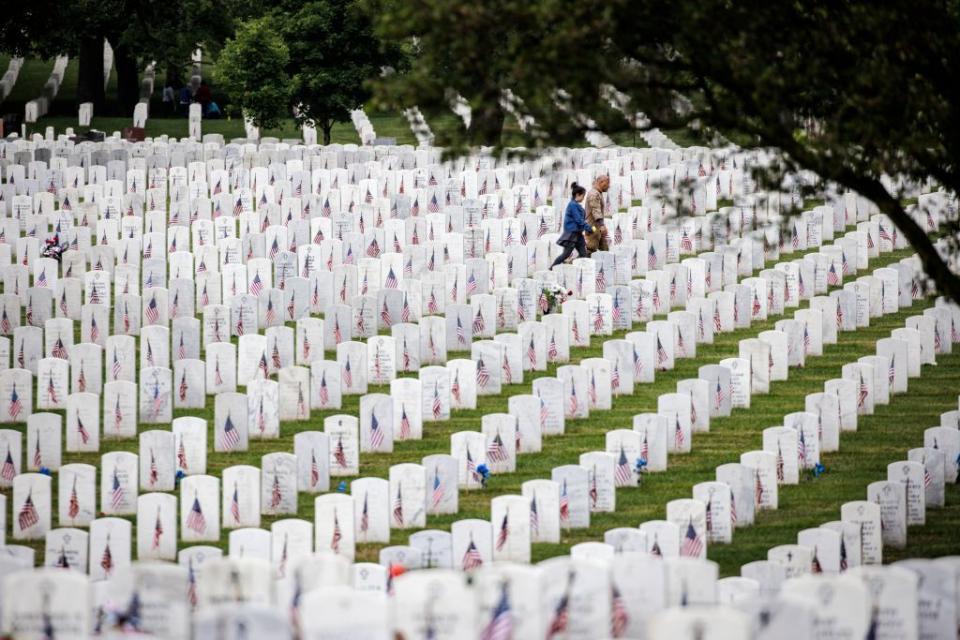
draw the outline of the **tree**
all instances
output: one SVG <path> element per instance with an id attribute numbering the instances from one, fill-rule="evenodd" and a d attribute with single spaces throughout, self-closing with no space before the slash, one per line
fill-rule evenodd
<path id="1" fill-rule="evenodd" d="M 288 48 L 277 31 L 272 29 L 267 19 L 262 18 L 245 22 L 238 30 L 235 38 L 228 40 L 220 54 L 215 78 L 220 87 L 242 106 L 245 116 L 260 128 L 276 128 L 283 117 L 289 114 L 290 82 L 286 69 L 290 62 L 290 54 Z"/>
<path id="2" fill-rule="evenodd" d="M 191 52 L 199 46 L 214 50 L 233 29 L 235 16 L 248 14 L 250 7 L 243 3 L 224 0 L 179 0 L 175 2 L 158 2 L 154 0 L 37 0 L 32 2 L 12 3 L 0 28 L 0 50 L 23 56 L 35 55 L 46 58 L 59 54 L 79 56 L 77 102 L 93 101 L 98 114 L 103 112 L 104 100 L 103 54 L 105 42 L 109 42 L 114 50 L 114 62 L 117 73 L 118 96 L 122 112 L 129 116 L 140 97 L 140 75 L 148 63 L 157 62 L 158 68 L 181 69 L 190 63 Z"/>
<path id="3" fill-rule="evenodd" d="M 373 33 L 370 18 L 360 10 L 354 0 L 318 0 L 305 3 L 283 0 L 267 11 L 261 28 L 268 30 L 285 43 L 289 51 L 289 61 L 281 68 L 266 69 L 253 81 L 273 87 L 269 90 L 278 94 L 289 84 L 290 93 L 287 100 L 277 105 L 285 111 L 292 113 L 299 124 L 310 123 L 322 131 L 324 144 L 329 144 L 333 123 L 349 120 L 351 110 L 361 107 L 372 96 L 366 82 L 380 75 L 385 67 L 398 65 L 402 60 L 398 47 L 383 47 Z M 240 61 L 260 54 L 253 42 L 241 42 L 239 36 L 231 45 L 236 58 L 225 60 L 221 55 L 218 65 L 226 76 L 236 76 L 241 71 L 233 67 Z M 235 91 L 228 91 L 234 104 L 247 113 L 254 113 L 254 96 Z M 266 113 L 265 105 L 261 104 L 257 108 Z"/>
<path id="4" fill-rule="evenodd" d="M 899 192 L 885 176 L 901 176 L 919 183 L 932 179 L 955 194 L 960 188 L 960 6 L 952 0 L 871 2 L 866 0 L 771 3 L 760 0 L 679 0 L 669 3 L 647 3 L 624 0 L 541 1 L 495 0 L 480 7 L 455 0 L 379 0 L 376 9 L 378 31 L 400 41 L 418 40 L 421 54 L 414 59 L 401 94 L 415 95 L 421 108 L 444 108 L 443 88 L 466 96 L 475 110 L 505 86 L 523 101 L 523 112 L 535 117 L 538 127 L 524 135 L 530 147 L 579 139 L 591 124 L 608 133 L 629 130 L 636 122 L 622 113 L 642 112 L 644 127 L 686 127 L 779 149 L 785 156 L 784 170 L 811 169 L 824 180 L 854 190 L 873 201 L 896 224 L 920 256 L 927 273 L 942 292 L 960 301 L 960 284 L 921 227 L 908 215 Z M 447 57 L 493 67 L 490 73 L 460 74 L 461 64 L 448 64 Z M 386 99 L 401 93 L 397 81 L 380 82 L 377 93 Z M 469 131 L 453 130 L 451 142 L 470 143 Z M 451 48 L 446 56 L 432 49 L 444 44 Z M 621 101 L 621 111 L 610 106 L 614 96 Z"/>

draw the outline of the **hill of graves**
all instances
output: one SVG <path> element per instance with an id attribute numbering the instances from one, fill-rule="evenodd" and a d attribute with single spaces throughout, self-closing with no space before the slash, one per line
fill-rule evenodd
<path id="1" fill-rule="evenodd" d="M 416 111 L 376 118 L 357 110 L 336 144 L 320 147 L 311 128 L 266 133 L 233 121 L 145 119 L 146 141 L 125 141 L 105 119 L 105 142 L 77 141 L 38 103 L 34 135 L 0 141 L 0 364 L 0 628 L 13 637 L 85 637 L 135 631 L 162 637 L 332 637 L 481 638 L 713 637 L 706 627 L 721 625 L 727 637 L 820 637 L 813 630 L 829 626 L 851 636 L 946 637 L 957 629 L 958 552 L 960 437 L 960 308 L 930 291 L 918 260 L 890 220 L 859 195 L 826 188 L 824 199 L 804 202 L 799 189 L 812 176 L 792 175 L 778 192 L 758 189 L 750 169 L 776 160 L 767 150 L 681 146 L 657 130 L 641 135 L 642 145 L 552 149 L 536 159 L 474 154 L 447 161 L 431 142 L 432 119 Z M 551 270 L 571 183 L 588 184 L 608 174 L 609 249 Z M 937 239 L 958 219 L 956 198 L 932 187 L 904 184 L 914 218 Z M 32 60 L 24 78 L 44 75 Z"/>

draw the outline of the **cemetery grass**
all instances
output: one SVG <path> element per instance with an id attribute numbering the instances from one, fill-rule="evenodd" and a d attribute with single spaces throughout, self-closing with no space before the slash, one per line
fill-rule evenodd
<path id="1" fill-rule="evenodd" d="M 960 348 L 952 355 L 940 355 L 937 366 L 925 366 L 922 378 L 910 380 L 909 393 L 893 397 L 891 405 L 878 407 L 875 415 L 860 418 L 858 432 L 843 432 L 840 452 L 823 455 L 826 471 L 820 478 L 804 477 L 799 486 L 781 487 L 778 511 L 760 513 L 754 527 L 737 529 L 732 545 L 711 545 L 708 556 L 719 563 L 722 575 L 737 575 L 741 564 L 766 557 L 766 550 L 778 544 L 793 543 L 799 530 L 839 518 L 840 505 L 845 501 L 865 499 L 867 483 L 886 478 L 886 464 L 906 458 L 907 449 L 922 446 L 923 429 L 939 424 L 939 413 L 956 408 L 960 379 Z M 603 531 L 619 526 L 634 527 L 644 521 L 664 518 L 666 501 L 690 497 L 693 484 L 715 479 L 715 466 L 739 460 L 740 453 L 761 448 L 762 429 L 781 424 L 784 414 L 803 410 L 806 394 L 822 390 L 824 381 L 841 376 L 841 365 L 874 353 L 876 340 L 887 337 L 892 329 L 904 326 L 906 318 L 933 304 L 928 298 L 898 313 L 872 320 L 870 327 L 840 334 L 838 345 L 824 345 L 824 356 L 808 358 L 806 369 L 791 368 L 789 380 L 772 383 L 770 395 L 753 395 L 751 410 L 735 410 L 731 417 L 712 419 L 710 433 L 696 433 L 691 454 L 670 456 L 668 472 L 643 475 L 642 487 L 618 489 L 616 513 L 592 514 L 590 529 L 563 531 L 560 544 L 533 544 L 533 561 L 568 553 L 570 544 L 603 538 Z M 634 395 L 615 397 L 612 411 L 596 412 L 586 420 L 567 421 L 565 435 L 545 438 L 542 452 L 519 456 L 516 473 L 492 476 L 487 490 L 460 493 L 459 514 L 428 517 L 428 528 L 448 529 L 453 521 L 466 518 L 489 519 L 489 499 L 498 495 L 519 494 L 523 481 L 549 477 L 554 466 L 578 463 L 580 454 L 605 449 L 604 433 L 614 428 L 631 428 L 633 414 L 656 411 L 657 396 L 674 391 L 678 380 L 697 377 L 697 367 L 737 355 L 739 340 L 771 328 L 780 316 L 739 331 L 718 335 L 713 345 L 698 345 L 697 358 L 678 360 L 675 370 L 657 373 L 655 384 L 636 385 Z M 449 452 L 450 434 L 464 430 L 479 430 L 482 414 L 507 411 L 508 396 L 529 392 L 532 377 L 555 375 L 556 364 L 545 372 L 525 376 L 524 384 L 506 386 L 499 396 L 479 397 L 477 410 L 457 411 L 448 422 L 425 423 L 423 440 L 398 442 L 393 453 L 363 454 L 360 477 L 388 477 L 389 466 L 402 462 L 419 462 L 424 455 Z M 345 396 L 342 410 L 314 411 L 309 421 L 283 423 L 279 440 L 251 441 L 249 452 L 219 453 L 213 451 L 213 428 L 208 429 L 208 473 L 219 477 L 225 467 L 241 464 L 260 466 L 260 456 L 276 451 L 292 451 L 295 432 L 323 429 L 323 418 L 339 413 L 359 415 L 358 396 Z M 960 524 L 960 488 L 947 486 L 947 508 L 928 511 L 927 526 L 911 528 L 908 549 L 897 553 L 885 549 L 885 558 L 960 554 L 960 542 L 955 533 Z M 64 453 L 64 463 L 81 462 L 98 466 L 103 453 L 117 450 L 138 452 L 138 439 L 102 440 L 99 454 Z M 314 495 L 300 493 L 297 516 L 263 517 L 261 526 L 268 528 L 277 518 L 298 517 L 312 521 Z M 601 356 L 603 338 L 593 338 L 590 347 L 577 349 L 574 360 Z M 198 416 L 213 424 L 213 403 L 209 399 L 205 410 L 174 410 L 174 417 Z M 357 561 L 376 561 L 380 545 L 357 545 Z M 872 261 L 871 270 L 908 256 L 908 249 Z M 393 531 L 391 544 L 404 544 L 411 531 Z M 337 491 L 341 479 L 348 489 L 351 478 L 331 478 L 331 491 Z M 139 430 L 169 429 L 169 425 L 141 424 Z M 57 523 L 57 490 L 53 490 L 53 523 Z M 227 548 L 228 531 L 223 531 L 217 546 Z M 42 556 L 42 541 L 29 543 Z M 371 392 L 389 389 L 370 386 Z"/>

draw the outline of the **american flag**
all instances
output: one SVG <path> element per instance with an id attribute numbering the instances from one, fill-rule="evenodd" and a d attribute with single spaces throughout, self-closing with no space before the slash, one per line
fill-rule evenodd
<path id="1" fill-rule="evenodd" d="M 501 587 L 501 595 L 492 613 L 489 621 L 482 631 L 480 638 L 482 640 L 511 640 L 513 637 L 513 618 L 507 592 L 507 584 L 505 581 Z"/>
<path id="2" fill-rule="evenodd" d="M 569 510 L 569 499 L 566 479 L 563 480 L 559 503 L 559 512 L 561 523 L 568 523 L 570 515 Z"/>
<path id="3" fill-rule="evenodd" d="M 37 278 L 35 284 L 35 286 L 39 288 L 43 288 L 47 287 L 47 279 L 45 273 L 45 269 L 42 269 L 41 272 Z"/>
<path id="4" fill-rule="evenodd" d="M 556 336 L 555 332 L 551 332 L 551 336 L 550 340 L 548 344 L 547 351 L 548 359 L 552 361 L 556 360 L 559 356 L 559 352 L 558 347 L 556 341 Z M 532 339 L 531 342 L 532 345 Z"/>
<path id="5" fill-rule="evenodd" d="M 164 531 L 162 526 L 160 509 L 158 506 L 153 534 L 152 543 L 152 549 L 154 550 L 159 549 L 162 536 Z"/>
<path id="6" fill-rule="evenodd" d="M 471 571 L 481 567 L 483 563 L 481 555 L 471 535 L 466 551 L 465 551 L 461 564 L 463 571 Z"/>
<path id="7" fill-rule="evenodd" d="M 402 528 L 404 525 L 404 518 L 401 488 L 401 484 L 398 484 L 396 496 L 395 501 L 394 499 L 392 514 L 395 525 Z"/>
<path id="8" fill-rule="evenodd" d="M 274 475 L 271 490 L 270 509 L 277 509 L 283 501 L 283 494 L 279 479 L 279 475 L 275 471 Z"/>
<path id="9" fill-rule="evenodd" d="M 884 240 L 892 242 L 893 241 L 889 231 L 888 231 L 884 225 L 879 225 L 879 237 Z"/>
<path id="10" fill-rule="evenodd" d="M 656 269 L 657 263 L 657 258 L 655 250 L 653 245 L 651 244 L 648 250 L 648 270 L 652 270 Z"/>
<path id="11" fill-rule="evenodd" d="M 112 481 L 112 489 L 111 504 L 113 509 L 116 510 L 122 506 L 125 500 L 125 493 L 122 485 L 120 481 L 117 468 L 114 468 L 114 471 Z"/>
<path id="12" fill-rule="evenodd" d="M 479 358 L 477 362 L 477 371 L 476 378 L 478 389 L 486 389 L 490 381 L 490 373 L 483 359 Z"/>
<path id="13" fill-rule="evenodd" d="M 370 447 L 374 450 L 378 450 L 382 446 L 384 438 L 383 427 L 382 429 L 376 416 L 375 412 L 371 412 L 370 435 Z"/>
<path id="14" fill-rule="evenodd" d="M 836 319 L 837 325 L 837 329 L 841 331 L 843 327 L 844 317 L 842 306 L 838 298 L 837 303 Z"/>
<path id="15" fill-rule="evenodd" d="M 848 556 L 845 543 L 844 537 L 841 533 L 840 540 L 840 571 L 842 572 L 848 570 Z"/>
<path id="16" fill-rule="evenodd" d="M 229 413 L 227 415 L 227 419 L 223 424 L 223 434 L 221 437 L 221 446 L 224 451 L 231 451 L 240 444 L 240 434 L 237 430 L 237 427 L 234 425 Z"/>
<path id="17" fill-rule="evenodd" d="M 378 242 L 376 238 L 373 238 L 366 250 L 366 254 L 372 258 L 376 258 L 380 256 L 381 250 Z"/>
<path id="18" fill-rule="evenodd" d="M 15 468 L 10 446 L 8 444 L 8 450 L 2 469 L 0 472 L 0 477 L 12 482 L 17 473 Z"/>
<path id="19" fill-rule="evenodd" d="M 802 428 L 798 428 L 798 463 L 801 470 L 807 466 L 807 449 L 805 437 Z"/>
<path id="20" fill-rule="evenodd" d="M 869 395 L 868 391 L 868 387 L 861 372 L 860 379 L 858 389 L 858 408 L 863 408 L 867 399 Z"/>
<path id="21" fill-rule="evenodd" d="M 263 282 L 259 274 L 259 271 L 256 271 L 254 276 L 250 284 L 250 293 L 255 296 L 259 296 L 263 289 Z"/>
<path id="22" fill-rule="evenodd" d="M 685 436 L 684 431 L 679 420 L 679 414 L 675 414 L 675 450 L 681 450 L 685 443 Z"/>
<path id="23" fill-rule="evenodd" d="M 578 320 L 576 315 L 573 315 L 571 328 L 571 332 L 573 336 L 575 344 L 579 345 L 581 342 L 581 338 Z"/>
<path id="24" fill-rule="evenodd" d="M 113 562 L 112 553 L 110 547 L 110 536 L 108 535 L 103 553 L 101 557 L 100 566 L 103 570 L 106 576 L 110 578 L 113 568 Z"/>
<path id="25" fill-rule="evenodd" d="M 461 319 L 458 314 L 456 328 L 457 342 L 462 346 L 466 346 L 466 339 L 464 330 L 463 325 Z"/>
<path id="26" fill-rule="evenodd" d="M 604 320 L 602 310 L 599 302 L 595 309 L 594 318 L 594 333 L 599 334 L 603 330 Z"/>
<path id="27" fill-rule="evenodd" d="M 186 401 L 188 390 L 188 385 L 186 379 L 186 369 L 182 373 L 181 379 L 178 391 L 179 391 L 179 397 L 182 402 Z"/>
<path id="28" fill-rule="evenodd" d="M 178 447 L 177 452 L 178 467 L 184 471 L 188 471 L 188 466 L 185 447 L 182 436 L 181 436 Z"/>
<path id="29" fill-rule="evenodd" d="M 75 475 L 74 477 L 73 484 L 69 500 L 68 515 L 71 520 L 76 518 L 80 509 L 77 491 L 77 480 Z"/>
<path id="30" fill-rule="evenodd" d="M 574 417 L 578 414 L 579 408 L 579 402 L 576 394 L 575 385 L 571 383 L 571 394 L 569 400 L 569 409 L 568 414 Z"/>
<path id="31" fill-rule="evenodd" d="M 784 482 L 785 477 L 784 460 L 782 453 L 782 450 L 778 442 L 778 448 L 776 460 L 776 473 L 777 481 L 781 483 Z"/>
<path id="32" fill-rule="evenodd" d="M 680 552 L 681 557 L 691 557 L 696 558 L 700 557 L 704 547 L 703 543 L 692 523 L 690 519 L 681 547 Z"/>
<path id="33" fill-rule="evenodd" d="M 77 428 L 78 432 L 83 444 L 87 444 L 90 438 L 90 434 L 86 429 L 78 413 L 77 418 Z"/>
<path id="34" fill-rule="evenodd" d="M 432 507 L 434 510 L 438 509 L 444 498 L 444 491 L 443 486 L 439 477 L 439 468 L 435 468 L 433 484 L 432 503 Z"/>
<path id="35" fill-rule="evenodd" d="M 345 387 L 349 389 L 353 387 L 353 380 L 350 360 L 348 358 L 344 366 L 343 375 L 343 382 Z"/>
<path id="36" fill-rule="evenodd" d="M 196 492 L 192 507 L 186 521 L 186 527 L 200 535 L 202 535 L 206 532 L 206 522 Z"/>
<path id="37" fill-rule="evenodd" d="M 594 466 L 590 475 L 590 484 L 588 492 L 592 508 L 596 508 L 598 503 L 599 497 L 597 474 L 596 467 Z"/>
<path id="38" fill-rule="evenodd" d="M 360 532 L 365 536 L 369 529 L 369 518 L 368 495 L 366 492 L 364 495 L 363 506 L 361 514 L 360 525 L 359 524 Z"/>
<path id="39" fill-rule="evenodd" d="M 760 507 L 763 503 L 763 497 L 764 491 L 763 486 L 760 475 L 759 469 L 755 471 L 755 490 L 754 494 L 755 500 L 755 504 Z"/>
<path id="40" fill-rule="evenodd" d="M 39 516 L 32 499 L 32 493 L 28 492 L 28 495 L 18 514 L 18 522 L 20 530 L 24 531 L 30 528 L 39 522 Z"/>
<path id="41" fill-rule="evenodd" d="M 153 295 L 146 309 L 145 314 L 147 318 L 149 324 L 153 324 L 159 321 L 159 307 L 155 295 Z"/>
<path id="42" fill-rule="evenodd" d="M 508 519 L 509 512 L 505 512 L 503 517 L 496 542 L 496 550 L 501 551 L 505 546 L 510 533 Z"/>
<path id="43" fill-rule="evenodd" d="M 100 334 L 99 327 L 97 324 L 95 316 L 91 316 L 90 335 L 91 342 L 97 342 L 99 338 Z"/>
<path id="44" fill-rule="evenodd" d="M 11 323 L 8 316 L 6 309 L 3 309 L 2 314 L 0 317 L 0 330 L 4 334 L 9 334 L 11 330 Z"/>
<path id="45" fill-rule="evenodd" d="M 811 338 L 809 332 L 808 327 L 805 323 L 804 327 L 803 340 L 804 352 L 808 353 L 811 346 Z"/>
<path id="46" fill-rule="evenodd" d="M 625 453 L 625 448 L 621 445 L 618 461 L 615 471 L 616 486 L 629 486 L 634 484 L 634 474 L 628 459 Z"/>
<path id="47" fill-rule="evenodd" d="M 339 467 L 344 468 L 348 466 L 344 448 L 342 435 L 338 438 L 338 442 L 334 452 L 334 457 L 335 461 Z"/>
<path id="48" fill-rule="evenodd" d="M 598 401 L 598 392 L 596 382 L 595 373 L 591 370 L 590 384 L 589 382 L 588 390 L 590 406 L 596 406 Z"/>
<path id="49" fill-rule="evenodd" d="M 478 308 L 475 316 L 473 322 L 473 333 L 476 335 L 482 334 L 485 330 L 485 323 L 482 312 L 480 308 Z"/>
<path id="50" fill-rule="evenodd" d="M 539 397 L 540 407 L 540 411 L 539 416 L 541 431 L 545 430 L 550 414 L 550 412 L 545 402 L 542 397 Z"/>
<path id="51" fill-rule="evenodd" d="M 614 638 L 620 638 L 624 636 L 629 622 L 629 617 L 625 603 L 621 593 L 615 584 L 611 584 L 611 636 Z"/>
<path id="52" fill-rule="evenodd" d="M 664 367 L 668 359 L 668 356 L 663 345 L 659 335 L 657 335 L 656 348 L 657 357 L 658 361 L 658 366 Z"/>
<path id="53" fill-rule="evenodd" d="M 569 590 L 570 586 L 568 582 L 567 590 L 562 596 L 555 609 L 549 626 L 547 631 L 546 640 L 551 640 L 557 636 L 565 633 L 567 629 L 569 621 Z M 572 573 L 570 580 L 572 583 Z"/>
<path id="54" fill-rule="evenodd" d="M 411 435 L 411 424 L 409 418 L 405 409 L 405 405 L 401 405 L 400 435 L 400 439 L 408 439 Z"/>
<path id="55" fill-rule="evenodd" d="M 149 481 L 149 486 L 154 486 L 158 481 L 158 467 L 156 461 L 154 451 L 151 447 L 150 454 Z"/>
<path id="56" fill-rule="evenodd" d="M 730 511 L 731 517 L 731 525 L 734 526 L 737 524 L 738 519 L 737 514 L 736 501 L 735 494 L 731 491 Z"/>
<path id="57" fill-rule="evenodd" d="M 467 279 L 467 284 L 466 288 L 467 296 L 471 296 L 477 291 L 478 285 L 477 280 L 473 271 L 471 271 Z"/>
<path id="58" fill-rule="evenodd" d="M 276 320 L 276 314 L 272 300 L 272 298 L 268 296 L 267 301 L 266 313 L 265 320 L 267 325 L 269 326 L 274 324 Z"/>
<path id="59" fill-rule="evenodd" d="M 334 520 L 330 548 L 336 554 L 338 554 L 340 550 L 340 545 L 342 538 L 342 531 L 339 522 L 337 511 L 334 509 Z"/>
<path id="60" fill-rule="evenodd" d="M 894 384 L 896 368 L 895 365 L 895 355 L 891 357 L 888 373 L 888 381 L 890 385 Z"/>
<path id="61" fill-rule="evenodd" d="M 595 276 L 595 288 L 597 293 L 601 293 L 605 292 L 606 288 L 606 284 L 605 271 L 603 265 L 601 264 Z"/>
<path id="62" fill-rule="evenodd" d="M 58 336 L 53 346 L 52 351 L 52 356 L 55 358 L 64 359 L 68 359 L 68 355 L 67 350 L 64 343 L 62 339 Z"/>
<path id="63" fill-rule="evenodd" d="M 838 273 L 835 267 L 835 264 L 831 262 L 831 264 L 827 274 L 827 282 L 828 286 L 837 286 L 840 282 Z"/>
<path id="64" fill-rule="evenodd" d="M 611 371 L 611 388 L 614 393 L 619 393 L 620 387 L 620 380 L 619 367 L 617 362 L 615 362 Z"/>
<path id="65" fill-rule="evenodd" d="M 503 441 L 499 432 L 497 432 L 487 448 L 487 457 L 492 462 L 505 462 L 509 460 L 509 457 Z"/>
<path id="66" fill-rule="evenodd" d="M 13 420 L 17 420 L 24 407 L 19 395 L 16 390 L 16 385 L 14 384 L 12 388 L 8 410 L 9 415 Z"/>
<path id="67" fill-rule="evenodd" d="M 441 416 L 442 408 L 441 401 L 438 390 L 438 384 L 435 384 L 435 390 L 433 399 L 432 404 L 432 413 L 435 420 L 439 420 Z"/>

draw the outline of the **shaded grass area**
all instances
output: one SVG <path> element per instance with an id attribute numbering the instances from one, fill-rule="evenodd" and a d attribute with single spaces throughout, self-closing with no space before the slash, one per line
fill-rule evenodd
<path id="1" fill-rule="evenodd" d="M 30 58 L 25 59 L 17 80 L 10 94 L 0 107 L 5 112 L 16 111 L 22 114 L 25 103 L 40 96 L 44 86 L 53 69 L 54 59 L 44 60 Z M 6 71 L 5 63 L 0 74 Z M 67 87 L 62 87 L 62 91 Z"/>
<path id="2" fill-rule="evenodd" d="M 768 547 L 794 541 L 798 530 L 838 518 L 842 502 L 864 498 L 868 482 L 885 478 L 886 464 L 905 458 L 907 449 L 922 445 L 922 430 L 939 423 L 938 413 L 956 407 L 960 376 L 960 354 L 941 357 L 939 367 L 926 367 L 922 379 L 911 380 L 910 393 L 896 398 L 891 406 L 879 408 L 876 416 L 861 418 L 859 432 L 842 434 L 842 451 L 824 456 L 827 473 L 816 480 L 807 478 L 799 486 L 782 488 L 780 510 L 761 514 L 755 527 L 737 530 L 732 545 L 710 547 L 709 557 L 720 563 L 722 575 L 736 575 L 742 563 L 765 557 Z M 620 526 L 636 526 L 646 520 L 664 518 L 666 501 L 690 496 L 693 484 L 714 479 L 715 466 L 738 460 L 741 453 L 761 447 L 761 430 L 782 423 L 783 414 L 803 409 L 805 394 L 821 390 L 825 380 L 840 376 L 842 364 L 873 353 L 875 342 L 932 303 L 929 299 L 897 314 L 875 319 L 871 327 L 841 334 L 838 345 L 826 345 L 824 357 L 808 359 L 806 369 L 791 369 L 789 381 L 773 383 L 771 395 L 753 397 L 751 410 L 737 410 L 730 418 L 714 420 L 709 433 L 694 434 L 695 446 L 691 454 L 671 456 L 667 473 L 645 475 L 642 488 L 618 490 L 616 513 L 594 515 L 591 528 L 564 532 L 561 545 L 534 544 L 534 561 L 569 552 L 569 544 L 601 539 L 605 530 Z M 492 477 L 487 491 L 461 492 L 459 514 L 429 517 L 429 528 L 449 529 L 450 523 L 463 518 L 489 518 L 489 499 L 498 495 L 519 493 L 521 484 L 528 479 L 548 478 L 554 466 L 577 463 L 580 453 L 604 449 L 604 433 L 613 428 L 631 428 L 634 414 L 655 410 L 658 395 L 675 390 L 677 380 L 696 377 L 699 366 L 737 355 L 739 340 L 774 326 L 775 318 L 740 331 L 719 335 L 713 345 L 699 345 L 697 359 L 679 361 L 673 371 L 658 374 L 655 384 L 637 386 L 633 395 L 615 398 L 613 411 L 599 412 L 585 420 L 569 421 L 564 436 L 545 438 L 542 452 L 519 457 L 516 473 Z M 399 442 L 392 454 L 363 454 L 360 476 L 387 477 L 390 466 L 402 462 L 417 462 L 428 454 L 449 453 L 450 434 L 463 430 L 479 430 L 482 414 L 507 411 L 508 396 L 529 391 L 532 376 L 527 374 L 524 384 L 507 386 L 500 396 L 479 398 L 477 410 L 456 412 L 449 422 L 426 424 L 423 440 Z M 214 453 L 211 427 L 208 445 L 208 473 L 219 476 L 224 468 L 242 463 L 260 466 L 260 456 L 276 451 L 292 451 L 295 432 L 323 429 L 323 418 L 338 413 L 359 415 L 359 396 L 346 396 L 341 411 L 314 411 L 310 420 L 283 424 L 279 440 L 251 442 L 249 452 Z M 927 526 L 911 532 L 911 545 L 898 555 L 940 555 L 960 552 L 960 542 L 954 534 L 960 518 L 957 488 L 948 487 L 947 508 L 929 513 Z M 101 454 L 116 450 L 137 451 L 137 440 L 102 440 L 99 454 L 64 454 L 64 462 L 99 464 Z M 313 495 L 300 493 L 297 517 L 313 520 Z M 576 350 L 576 360 L 600 356 L 604 338 L 594 338 L 589 348 Z M 174 417 L 197 416 L 213 422 L 213 402 L 204 410 L 175 410 Z M 380 545 L 360 545 L 357 560 L 376 560 Z M 906 256 L 907 250 L 874 261 L 871 270 Z M 411 531 L 394 531 L 391 544 L 403 544 Z M 216 545 L 226 549 L 229 532 L 225 530 Z M 281 518 L 262 517 L 262 528 Z M 556 374 L 554 365 L 536 377 Z M 141 424 L 141 430 L 165 427 Z M 330 479 L 334 491 L 340 479 Z M 30 543 L 40 551 L 42 543 Z M 57 510 L 54 490 L 54 515 Z"/>

